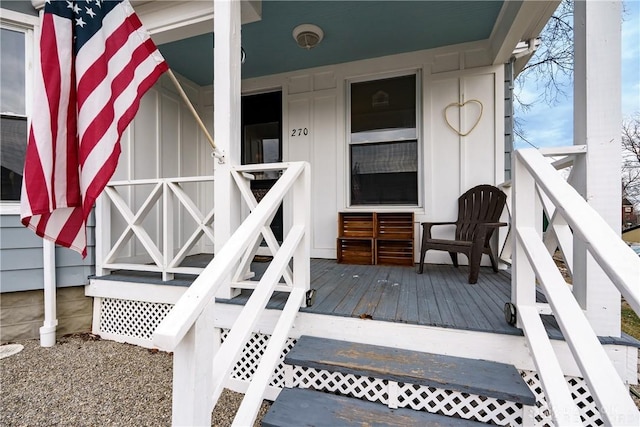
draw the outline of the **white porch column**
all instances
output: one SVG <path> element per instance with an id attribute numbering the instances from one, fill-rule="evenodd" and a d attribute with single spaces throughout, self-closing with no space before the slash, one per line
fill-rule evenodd
<path id="1" fill-rule="evenodd" d="M 218 150 L 224 152 L 227 160 L 222 165 L 216 161 L 215 167 L 214 198 L 215 213 L 214 230 L 215 236 L 214 255 L 220 250 L 240 224 L 241 218 L 241 196 L 231 177 L 230 168 L 241 163 L 241 118 L 240 114 L 241 102 L 241 3 L 237 0 L 215 0 L 214 5 L 214 116 L 214 139 Z M 218 297 L 231 298 L 240 291 L 235 292 L 228 286 L 221 288 Z"/>
<path id="2" fill-rule="evenodd" d="M 576 163 L 576 187 L 586 200 L 608 223 L 616 232 L 620 233 L 621 221 L 621 48 L 621 1 L 591 1 L 579 0 L 575 2 L 574 27 L 574 144 L 587 144 L 587 154 Z M 620 336 L 620 294 L 589 254 L 584 244 L 575 238 L 574 249 L 574 292 L 596 333 L 601 336 Z"/>

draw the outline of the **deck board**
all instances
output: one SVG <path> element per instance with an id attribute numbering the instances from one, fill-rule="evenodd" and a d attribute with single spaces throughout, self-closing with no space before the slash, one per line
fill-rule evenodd
<path id="1" fill-rule="evenodd" d="M 497 327 L 492 322 L 492 316 L 487 316 L 484 309 L 485 302 L 473 297 L 466 286 L 462 286 L 457 290 L 461 300 L 468 311 L 472 313 L 478 313 L 473 318 L 475 325 L 474 327 L 480 329 L 491 329 Z"/>
<path id="2" fill-rule="evenodd" d="M 331 278 L 331 282 L 328 284 L 329 292 L 325 292 L 325 297 L 321 300 L 317 299 L 315 305 L 319 310 L 323 311 L 335 312 L 336 308 L 353 288 L 362 285 L 362 281 L 360 279 L 360 271 L 365 267 L 357 265 L 355 265 L 343 270 L 334 272 L 336 275 Z M 311 288 L 319 289 L 316 284 L 313 277 Z"/>
<path id="3" fill-rule="evenodd" d="M 403 323 L 408 323 L 412 319 L 418 319 L 418 299 L 416 274 L 411 269 L 402 269 L 402 276 L 400 280 L 401 285 L 397 309 L 397 313 L 396 320 Z"/>
<path id="4" fill-rule="evenodd" d="M 418 315 L 417 324 L 434 325 L 440 320 L 439 310 L 433 287 L 431 280 L 431 276 L 427 274 L 416 275 L 417 300 L 418 306 Z"/>
<path id="5" fill-rule="evenodd" d="M 339 281 L 335 280 L 335 273 L 330 265 L 322 268 L 313 266 L 318 265 L 325 265 L 325 260 L 315 260 L 311 264 L 311 276 L 314 283 L 314 287 L 316 290 L 316 295 L 315 306 L 319 306 L 326 299 L 330 297 L 332 293 L 339 284 Z"/>
<path id="6" fill-rule="evenodd" d="M 453 291 L 452 294 L 452 302 L 457 305 L 459 309 L 464 315 L 466 321 L 470 329 L 479 330 L 485 328 L 490 328 L 490 325 L 485 325 L 486 320 L 483 314 L 484 308 L 485 308 L 483 304 L 476 304 L 479 295 L 478 290 L 472 288 L 476 285 L 470 285 L 467 283 L 459 283 L 451 270 L 448 270 L 447 279 Z M 471 312 L 475 315 L 470 316 Z"/>
<path id="7" fill-rule="evenodd" d="M 354 315 L 354 307 L 356 307 L 358 303 L 365 295 L 369 293 L 372 285 L 371 280 L 376 280 L 369 278 L 364 274 L 365 268 L 361 265 L 356 271 L 356 273 L 352 275 L 353 285 L 343 296 L 333 309 L 336 314 L 348 316 Z"/>
<path id="8" fill-rule="evenodd" d="M 442 269 L 438 269 L 438 271 L 433 273 L 433 286 L 440 311 L 442 323 L 441 326 L 452 327 L 459 324 L 463 329 L 469 329 L 469 322 L 467 318 L 464 314 L 461 308 L 462 303 L 457 294 L 457 290 L 454 283 L 451 282 L 448 277 L 448 272 Z"/>
<path id="9" fill-rule="evenodd" d="M 498 293 L 491 292 L 491 289 L 495 283 L 489 281 L 488 286 L 474 289 L 472 295 L 469 287 L 465 288 L 465 290 L 469 290 L 468 295 L 477 309 L 473 312 L 478 312 L 478 317 L 481 316 L 489 323 L 491 329 L 500 328 L 505 322 L 502 312 L 505 303 L 509 301 L 509 299 L 506 295 L 502 295 Z"/>
<path id="10" fill-rule="evenodd" d="M 381 266 L 377 266 L 378 268 L 374 270 L 370 270 L 371 275 L 366 277 L 369 284 L 369 289 L 367 293 L 362 296 L 352 312 L 353 317 L 369 318 L 373 318 L 373 313 L 380 301 L 383 290 L 383 281 L 386 280 L 386 271 L 389 267 Z"/>
<path id="11" fill-rule="evenodd" d="M 378 304 L 373 311 L 372 316 L 377 319 L 394 321 L 398 320 L 397 315 L 401 288 L 406 287 L 406 283 L 402 283 L 402 268 L 396 267 L 389 267 L 387 277 L 382 283 L 382 292 L 380 300 Z"/>

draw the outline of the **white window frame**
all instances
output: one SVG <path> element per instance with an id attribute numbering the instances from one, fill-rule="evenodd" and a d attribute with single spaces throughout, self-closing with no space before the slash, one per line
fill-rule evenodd
<path id="1" fill-rule="evenodd" d="M 39 17 L 24 14 L 6 9 L 1 9 L 0 20 L 0 28 L 21 32 L 25 34 L 25 114 L 27 118 L 27 128 L 30 124 L 30 120 L 32 108 L 33 74 L 37 51 L 36 46 L 40 25 Z M 15 215 L 20 213 L 19 201 L 0 201 L 0 215 Z"/>
<path id="2" fill-rule="evenodd" d="M 378 211 L 396 211 L 419 212 L 423 210 L 424 192 L 424 167 L 423 154 L 424 150 L 423 125 L 423 110 L 422 101 L 423 97 L 422 82 L 422 69 L 411 68 L 402 70 L 346 79 L 345 131 L 345 171 L 346 183 L 345 202 L 344 206 L 350 211 L 369 211 L 373 210 Z M 417 168 L 417 191 L 418 200 L 416 205 L 401 204 L 395 205 L 351 205 L 351 156 L 350 149 L 352 144 L 361 144 L 357 142 L 352 143 L 351 138 L 351 84 L 409 76 L 414 74 L 416 85 L 415 91 L 416 113 Z"/>

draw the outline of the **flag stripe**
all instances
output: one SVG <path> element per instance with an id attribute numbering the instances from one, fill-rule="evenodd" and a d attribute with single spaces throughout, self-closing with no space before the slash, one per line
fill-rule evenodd
<path id="1" fill-rule="evenodd" d="M 50 128 L 52 144 L 52 149 L 55 153 L 57 149 L 58 121 L 55 119 L 58 118 L 62 91 L 61 71 L 59 67 L 62 62 L 58 56 L 57 40 L 54 33 L 55 24 L 53 22 L 53 15 L 45 16 L 45 20 L 50 21 L 43 24 L 43 34 L 42 39 L 48 42 L 42 49 L 42 75 L 47 77 L 48 83 L 45 87 L 49 110 L 50 117 L 54 118 L 50 122 Z M 50 170 L 52 186 L 55 188 L 55 178 L 56 158 L 52 157 L 51 172 Z M 56 205 L 55 190 L 51 192 L 51 205 L 54 209 Z"/>
<path id="2" fill-rule="evenodd" d="M 80 191 L 80 178 L 78 164 L 78 151 L 76 145 L 76 139 L 75 132 L 71 132 L 67 131 L 66 136 L 67 141 L 66 146 L 66 152 L 64 156 L 66 160 L 66 202 L 64 206 L 69 207 L 73 206 L 75 207 L 82 206 L 82 197 Z M 70 95 L 68 104 L 67 119 L 67 129 L 76 129 L 77 125 L 77 118 L 75 112 L 76 98 L 75 91 L 70 91 Z"/>
<path id="3" fill-rule="evenodd" d="M 58 218 L 58 223 L 54 225 L 57 227 L 53 229 L 47 234 L 52 234 L 57 236 L 57 243 L 63 246 L 73 248 L 74 242 L 78 237 L 79 234 L 81 234 L 79 242 L 76 242 L 77 245 L 82 245 L 82 248 L 78 247 L 76 250 L 82 249 L 83 257 L 86 256 L 86 235 L 84 214 L 82 209 L 65 208 L 63 211 L 65 215 Z"/>
<path id="4" fill-rule="evenodd" d="M 123 132 L 125 126 L 118 129 L 117 124 L 114 120 L 105 132 L 98 144 L 94 146 L 90 153 L 86 153 L 86 157 L 83 167 L 96 170 L 100 168 L 105 158 L 109 156 L 113 145 L 112 140 Z M 136 93 L 129 88 L 113 101 L 113 107 L 117 117 L 121 117 L 130 106 L 134 104 Z M 138 84 L 140 79 L 139 75 L 154 75 L 154 70 L 156 63 L 151 59 L 147 59 L 137 70 L 136 77 L 132 78 L 132 83 Z M 164 71 L 166 66 L 162 66 L 162 71 Z"/>
<path id="5" fill-rule="evenodd" d="M 34 86 L 34 105 L 38 106 L 33 115 L 27 149 L 21 203 L 21 222 L 39 235 L 86 255 L 86 221 L 95 201 L 115 171 L 120 153 L 120 141 L 122 134 L 137 112 L 141 98 L 168 67 L 127 0 L 103 2 L 76 0 L 72 1 L 50 1 L 45 4 L 40 42 L 40 67 L 36 67 Z"/>
<path id="6" fill-rule="evenodd" d="M 133 21 L 128 19 L 121 24 L 105 41 L 106 49 L 100 56 L 94 59 L 93 51 L 89 55 L 91 58 L 78 57 L 78 63 L 81 64 L 87 61 L 92 61 L 87 69 L 81 73 L 83 77 L 78 86 L 78 93 L 82 95 L 91 95 L 100 83 L 104 83 L 108 71 L 113 72 L 113 65 L 107 63 L 113 58 L 106 52 L 123 52 L 119 55 L 127 56 L 129 52 L 126 50 L 119 50 L 127 44 L 132 32 L 130 25 Z M 78 102 L 78 108 L 81 109 L 86 99 L 79 97 Z"/>
<path id="7" fill-rule="evenodd" d="M 48 193 L 44 192 L 28 191 L 36 185 L 47 182 L 45 178 L 45 172 L 42 163 L 38 161 L 25 162 L 25 168 L 22 193 L 22 197 L 28 196 L 30 206 L 43 206 L 44 208 L 40 210 L 34 210 L 33 214 L 40 214 L 49 211 L 48 205 L 49 205 Z M 38 147 L 31 131 L 29 137 L 26 154 L 25 158 L 36 159 L 40 158 L 38 151 Z"/>
<path id="8" fill-rule="evenodd" d="M 109 157 L 102 167 L 98 171 L 86 192 L 84 211 L 90 211 L 94 202 L 115 171 L 115 166 L 121 151 L 121 145 L 118 143 Z"/>
<path id="9" fill-rule="evenodd" d="M 101 169 L 91 184 L 86 190 L 87 197 L 97 198 L 99 194 L 115 171 L 115 162 L 113 162 L 113 168 L 107 171 L 106 168 Z M 122 114 L 121 118 L 118 123 L 117 128 L 118 134 L 121 134 L 126 128 L 135 115 L 139 106 L 141 96 L 138 96 L 126 112 Z M 152 86 L 162 73 L 167 70 L 166 62 L 157 65 L 153 73 L 148 76 L 141 84 L 138 89 L 140 93 L 144 93 Z M 116 146 L 117 154 L 114 152 L 111 157 L 115 154 L 116 160 L 120 152 L 120 145 L 118 141 Z M 86 204 L 84 209 L 87 209 Z"/>
<path id="10" fill-rule="evenodd" d="M 147 45 L 141 45 L 130 56 L 130 61 L 112 81 L 111 86 L 111 97 L 102 110 L 91 123 L 84 133 L 80 130 L 81 145 L 80 158 L 80 163 L 83 167 L 86 159 L 97 144 L 101 143 L 103 137 L 110 139 L 115 138 L 119 139 L 119 136 L 122 131 L 115 126 L 115 117 L 122 112 L 114 110 L 120 106 L 125 107 L 129 107 L 138 95 L 136 87 L 140 78 L 138 75 L 142 72 L 147 73 L 146 68 L 150 65 L 156 65 L 155 61 L 145 61 L 148 57 Z"/>
<path id="11" fill-rule="evenodd" d="M 58 37 L 53 38 L 50 42 L 53 51 L 50 57 L 44 51 L 42 56 L 47 59 L 46 66 L 43 70 L 43 76 L 49 79 L 49 73 L 53 73 L 57 84 L 54 91 L 48 93 L 49 101 L 49 112 L 51 119 L 53 144 L 53 155 L 51 159 L 51 204 L 53 208 L 69 206 L 67 198 L 69 194 L 67 184 L 68 180 L 65 174 L 67 170 L 67 147 L 70 141 L 75 145 L 72 131 L 70 136 L 67 129 L 75 129 L 75 120 L 74 107 L 71 103 L 71 89 L 73 85 L 72 79 L 67 77 L 72 75 L 72 69 L 73 59 L 71 53 L 64 47 L 73 42 L 69 29 L 69 21 L 52 15 L 51 27 Z M 49 41 L 49 36 L 54 34 L 48 33 L 44 35 Z M 75 194 L 79 200 L 79 193 L 76 189 Z"/>

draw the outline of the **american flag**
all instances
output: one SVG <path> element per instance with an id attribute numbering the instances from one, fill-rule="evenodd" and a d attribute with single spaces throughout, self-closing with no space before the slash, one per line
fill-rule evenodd
<path id="1" fill-rule="evenodd" d="M 168 67 L 128 1 L 87 0 L 83 1 L 56 1 L 46 0 L 40 38 L 40 59 L 34 74 L 34 96 L 32 120 L 28 140 L 21 199 L 21 222 L 40 236 L 86 255 L 86 222 L 95 201 L 115 171 L 120 151 L 120 140 L 123 132 L 136 114 L 142 96 Z"/>

